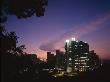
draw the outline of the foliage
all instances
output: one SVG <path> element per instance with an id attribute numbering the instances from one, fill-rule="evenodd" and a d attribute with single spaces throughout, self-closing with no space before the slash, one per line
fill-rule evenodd
<path id="1" fill-rule="evenodd" d="M 1 22 L 5 22 L 7 19 L 7 15 L 14 15 L 18 17 L 19 18 L 23 18 L 32 17 L 30 16 L 36 15 L 37 17 L 44 16 L 45 8 L 47 6 L 48 2 L 48 0 L 0 0 L 1 6 L 2 12 L 1 10 L 0 16 Z"/>
<path id="2" fill-rule="evenodd" d="M 15 32 L 12 32 L 8 33 L 5 29 L 4 27 L 0 27 L 1 35 L 0 35 L 1 49 L 2 49 L 1 53 L 3 54 L 7 53 L 16 54 L 22 54 L 23 53 L 23 49 L 25 49 L 25 46 L 24 45 L 18 46 L 17 47 L 18 39 L 17 41 L 18 38 Z"/>
<path id="3" fill-rule="evenodd" d="M 7 82 L 9 81 L 16 82 L 16 80 L 22 79 L 22 76 L 24 76 L 23 79 L 26 78 L 30 77 L 31 78 L 37 75 L 35 73 L 35 68 L 37 59 L 35 54 L 31 55 L 24 52 L 23 49 L 25 49 L 25 45 L 23 45 L 17 46 L 18 40 L 18 38 L 15 32 L 10 32 L 10 33 L 6 31 L 4 27 L 2 27 L 4 26 L 0 27 L 0 41 L 1 47 L 0 45 L 1 53 L 1 68 L 2 82 Z M 19 82 L 18 80 L 17 82 Z"/>

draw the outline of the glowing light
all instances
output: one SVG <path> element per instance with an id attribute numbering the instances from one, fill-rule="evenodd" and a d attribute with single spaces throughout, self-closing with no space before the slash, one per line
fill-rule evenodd
<path id="1" fill-rule="evenodd" d="M 89 53 L 84 53 L 87 54 Z"/>
<path id="2" fill-rule="evenodd" d="M 74 45 L 77 47 L 79 45 Z"/>
<path id="3" fill-rule="evenodd" d="M 73 58 L 69 58 L 70 62 L 72 59 Z"/>
<path id="4" fill-rule="evenodd" d="M 90 59 L 85 59 L 88 60 Z"/>
<path id="5" fill-rule="evenodd" d="M 28 68 L 27 68 L 25 69 L 24 70 L 24 71 L 28 71 Z"/>
<path id="6" fill-rule="evenodd" d="M 78 41 L 79 40 L 75 41 L 78 42 Z"/>
<path id="7" fill-rule="evenodd" d="M 84 59 L 82 58 L 88 58 L 86 57 L 80 57 L 80 58 Z"/>
<path id="8" fill-rule="evenodd" d="M 80 70 L 78 71 L 82 71 L 84 70 Z"/>
<path id="9" fill-rule="evenodd" d="M 83 42 L 86 43 L 88 42 Z"/>
<path id="10" fill-rule="evenodd" d="M 73 51 L 68 51 L 71 52 Z"/>
<path id="11" fill-rule="evenodd" d="M 72 72 L 72 68 L 71 67 L 67 67 L 67 71 L 68 73 Z"/>
<path id="12" fill-rule="evenodd" d="M 74 38 L 76 37 L 72 38 L 73 41 L 77 40 Z"/>
<path id="13" fill-rule="evenodd" d="M 75 68 L 76 71 L 78 68 Z"/>
<path id="14" fill-rule="evenodd" d="M 79 60 L 82 61 L 86 61 L 84 60 Z"/>
<path id="15" fill-rule="evenodd" d="M 66 40 L 67 43 L 69 43 L 69 40 Z"/>

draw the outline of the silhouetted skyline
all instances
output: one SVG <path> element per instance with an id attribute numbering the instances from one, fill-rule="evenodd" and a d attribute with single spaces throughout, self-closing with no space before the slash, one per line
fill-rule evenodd
<path id="1" fill-rule="evenodd" d="M 25 19 L 18 19 L 14 16 L 8 16 L 8 19 L 6 23 L 5 24 L 7 30 L 10 31 L 15 31 L 17 35 L 17 36 L 21 37 L 17 40 L 19 40 L 19 44 L 25 44 L 26 46 L 26 52 L 30 53 L 34 53 L 38 55 L 38 57 L 45 58 L 46 58 L 46 51 L 54 51 L 57 49 L 63 49 L 65 42 L 65 40 L 70 38 L 71 37 L 75 37 L 79 40 L 81 40 L 85 41 L 90 44 L 90 50 L 95 50 L 96 53 L 102 58 L 106 58 L 110 59 L 110 50 L 109 52 L 110 46 L 109 47 L 110 42 L 110 38 L 109 36 L 110 30 L 109 25 L 110 27 L 110 1 L 108 0 L 48 0 L 48 5 L 46 8 L 46 10 L 43 17 L 37 17 L 33 16 L 33 17 Z"/>

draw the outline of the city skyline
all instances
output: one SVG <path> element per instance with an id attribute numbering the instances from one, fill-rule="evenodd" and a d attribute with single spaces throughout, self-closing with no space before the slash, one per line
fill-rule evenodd
<path id="1" fill-rule="evenodd" d="M 79 40 L 86 41 L 90 46 L 90 50 L 95 50 L 95 51 L 100 58 L 106 59 L 110 59 L 110 50 L 109 52 L 110 46 L 109 47 L 110 41 L 110 36 L 109 38 L 110 29 L 110 1 L 108 0 L 84 0 L 85 1 L 79 0 L 69 0 L 71 1 L 63 0 L 50 0 L 48 1 L 48 5 L 46 8 L 46 12 L 45 10 L 44 16 L 39 18 L 34 16 L 30 18 L 24 19 L 18 19 L 14 16 L 8 16 L 8 19 L 6 23 L 5 24 L 7 30 L 10 31 L 15 31 L 18 37 L 20 37 L 19 40 L 19 44 L 25 44 L 26 46 L 26 52 L 29 53 L 33 53 L 38 55 L 38 57 L 42 58 L 46 58 L 46 52 L 49 51 L 53 52 L 54 51 L 58 49 L 62 49 L 64 48 L 65 40 L 71 38 L 71 37 L 75 37 Z"/>

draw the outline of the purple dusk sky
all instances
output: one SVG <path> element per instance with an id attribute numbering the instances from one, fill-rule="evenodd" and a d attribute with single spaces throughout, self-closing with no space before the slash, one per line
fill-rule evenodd
<path id="1" fill-rule="evenodd" d="M 90 48 L 90 50 L 94 50 L 100 57 L 101 58 L 108 58 L 110 59 L 110 18 L 110 0 L 48 0 L 48 5 L 46 8 L 45 15 L 42 17 L 35 17 L 35 16 L 25 19 L 18 19 L 14 16 L 8 16 L 8 19 L 6 23 L 5 24 L 7 30 L 10 31 L 14 31 L 16 32 L 18 37 L 20 37 L 19 40 L 19 44 L 25 44 L 27 49 L 26 50 L 27 53 L 34 53 L 38 55 L 38 57 L 42 58 L 46 58 L 46 52 L 49 51 L 54 51 L 57 49 L 62 49 L 65 44 L 65 40 L 68 39 L 72 38 L 70 37 L 75 37 L 79 40 L 85 41 L 89 44 Z"/>

